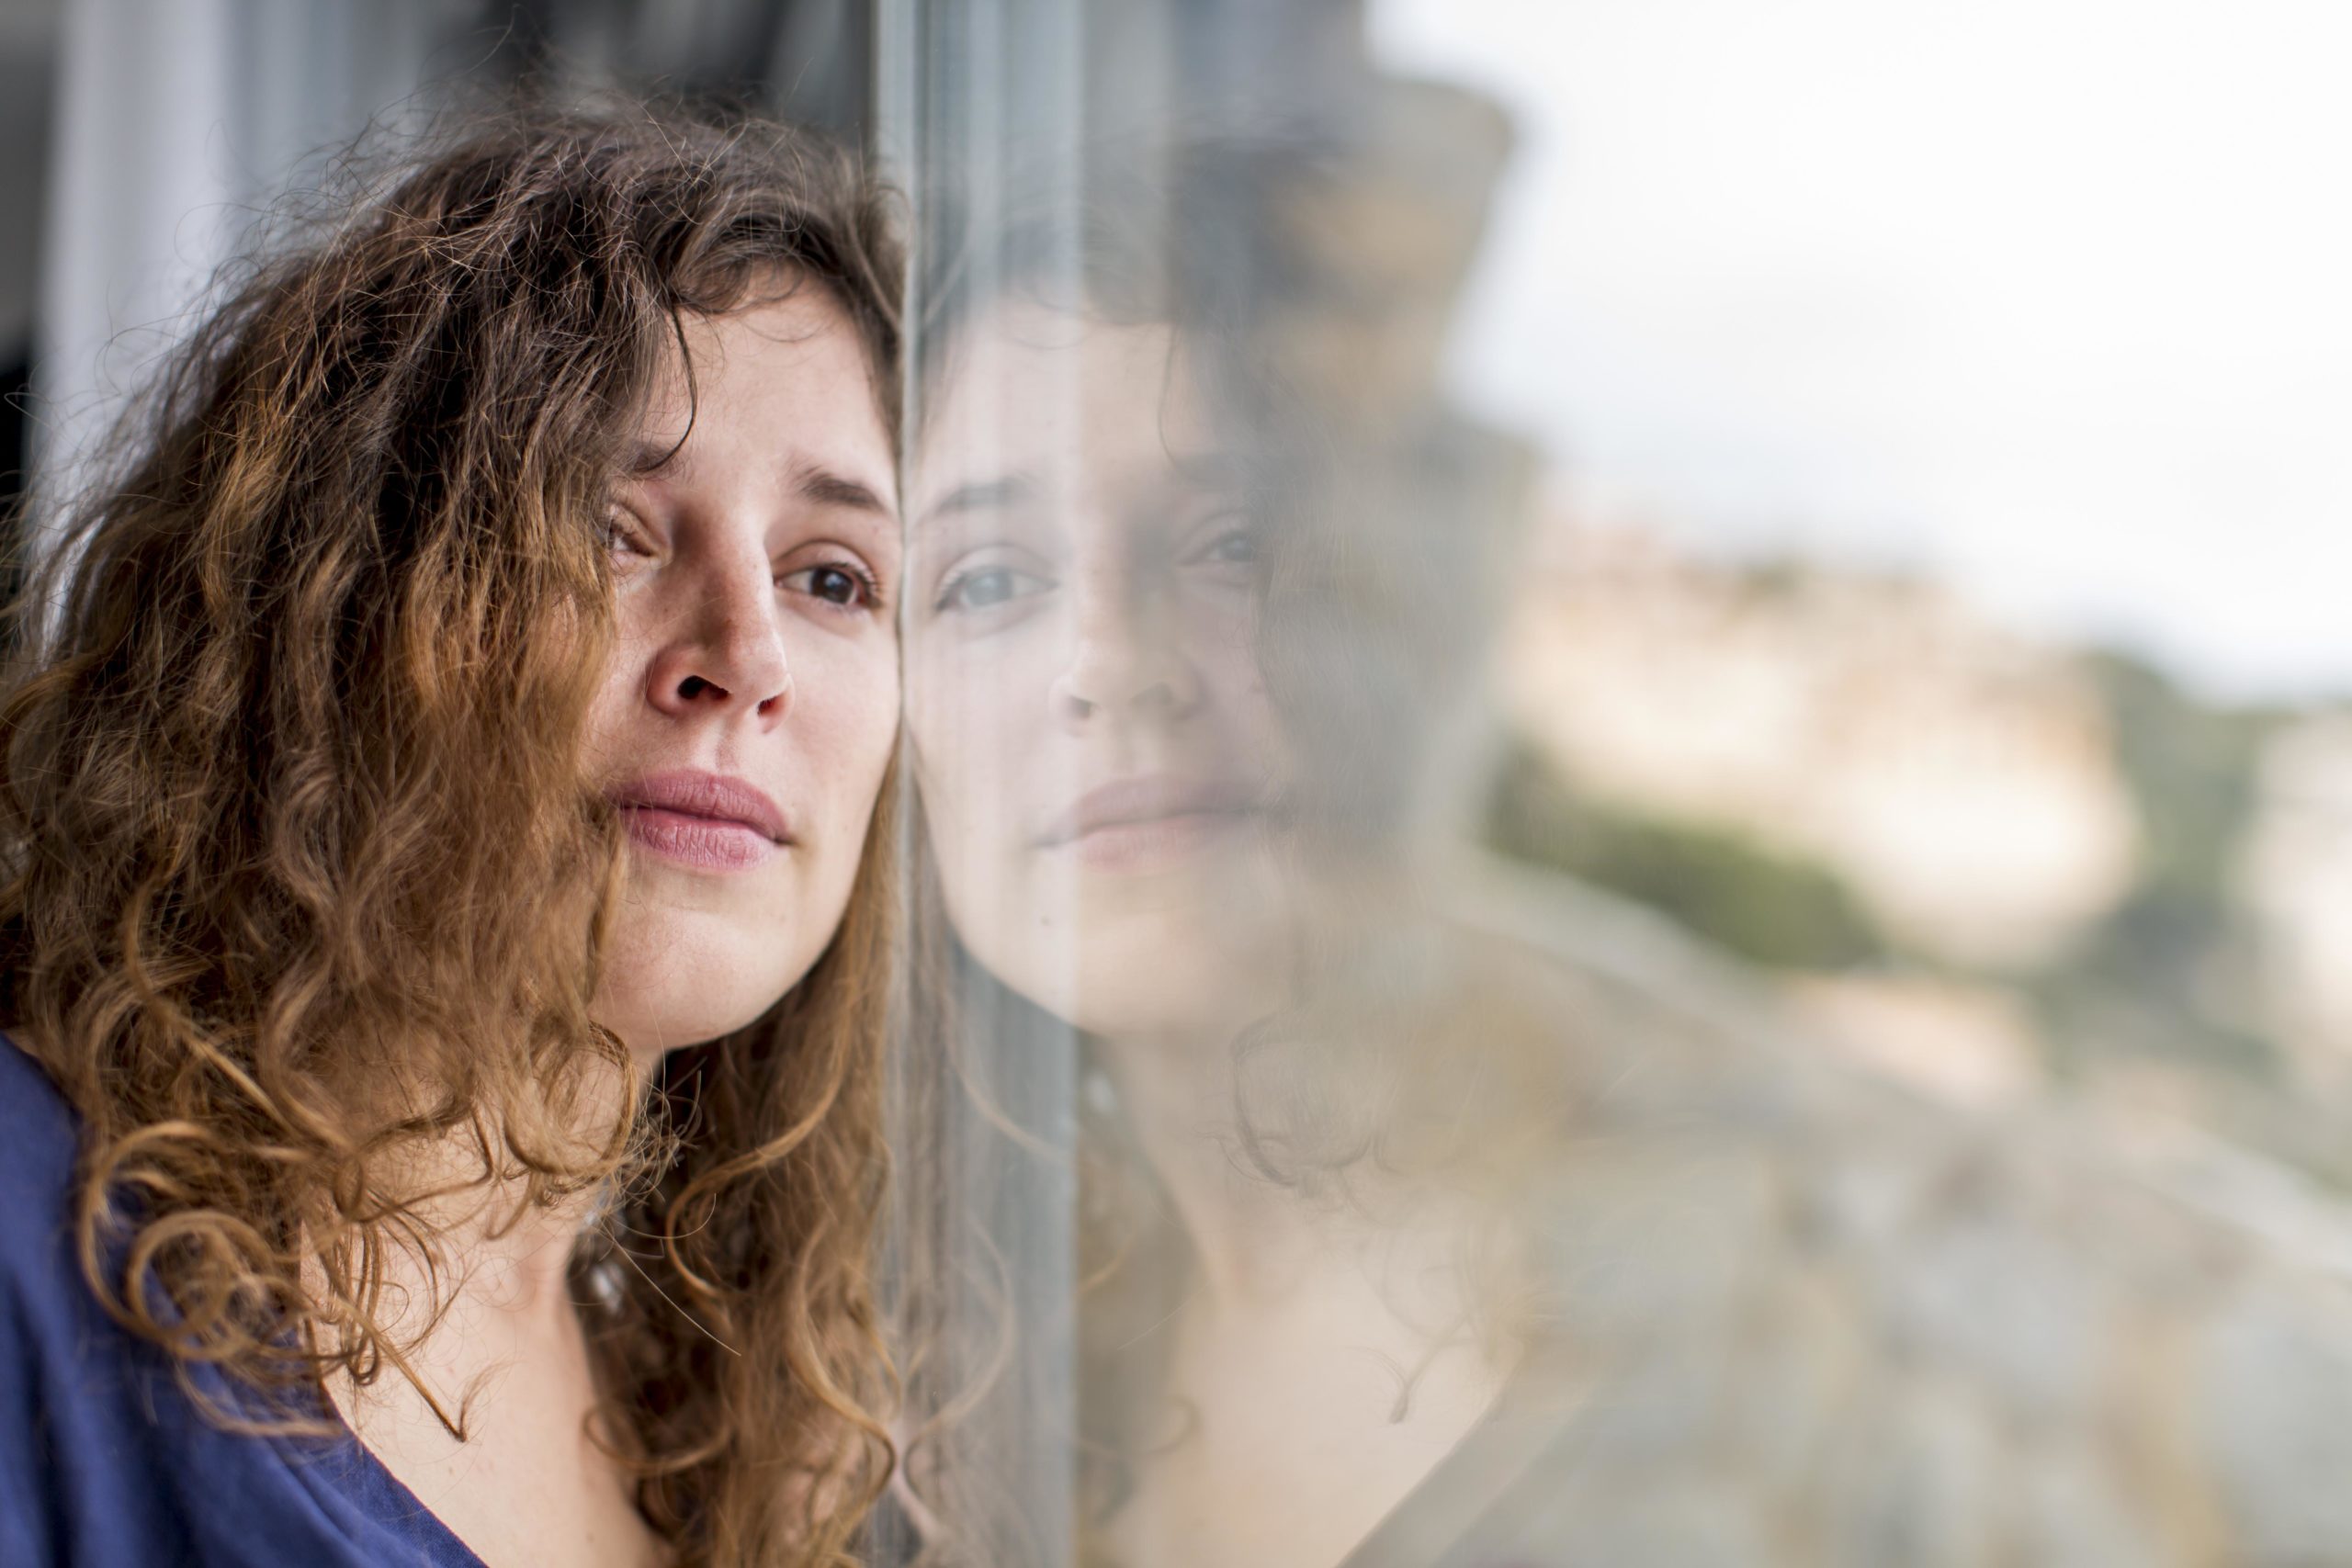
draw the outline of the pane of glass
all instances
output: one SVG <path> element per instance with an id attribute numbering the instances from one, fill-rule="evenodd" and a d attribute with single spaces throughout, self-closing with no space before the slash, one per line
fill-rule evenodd
<path id="1" fill-rule="evenodd" d="M 1849 4 L 1045 4 L 978 8 L 901 0 L 884 8 L 885 147 L 905 171 L 917 215 L 906 650 L 920 928 L 903 1170 L 915 1344 L 944 1347 L 917 1398 L 911 1545 L 967 1562 L 1009 1550 L 1115 1563 L 2277 1563 L 2352 1555 L 2346 1241 L 2340 899 L 2347 653 L 2320 534 L 2352 492 L 2333 432 L 2352 412 L 2344 220 L 2321 201 L 2344 162 L 2340 23 L 2284 4 L 2222 23 L 2080 0 L 1939 18 Z"/>

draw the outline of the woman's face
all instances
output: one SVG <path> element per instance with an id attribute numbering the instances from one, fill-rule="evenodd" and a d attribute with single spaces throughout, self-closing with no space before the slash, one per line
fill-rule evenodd
<path id="1" fill-rule="evenodd" d="M 1148 1035 L 1224 1028 L 1261 1010 L 1282 961 L 1268 829 L 1279 781 L 1278 734 L 1256 652 L 1258 521 L 1248 513 L 1234 456 L 1215 434 L 1198 383 L 1169 327 L 1107 325 L 1027 304 L 1001 304 L 962 330 L 916 456 L 908 587 L 909 728 L 913 760 L 950 914 L 966 946 L 1005 984 L 1080 1027 L 1108 1035 Z"/>
<path id="2" fill-rule="evenodd" d="M 778 301 L 683 324 L 694 386 L 674 362 L 648 411 L 632 466 L 615 490 L 611 547 L 617 593 L 617 651 L 589 722 L 590 776 L 619 808 L 628 834 L 628 864 L 596 1000 L 596 1016 L 641 1055 L 709 1040 L 755 1020 L 799 980 L 832 937 L 845 908 L 896 731 L 899 674 L 893 613 L 899 573 L 893 458 L 861 342 L 831 296 L 811 285 Z"/>

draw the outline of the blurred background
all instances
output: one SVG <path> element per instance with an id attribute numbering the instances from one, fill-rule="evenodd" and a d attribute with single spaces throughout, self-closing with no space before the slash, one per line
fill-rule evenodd
<path id="1" fill-rule="evenodd" d="M 1543 459 L 1528 572 L 1496 672 L 1517 742 L 1496 786 L 1494 841 L 1633 895 L 1772 974 L 1837 1043 L 1940 1094 L 1993 1100 L 2052 1086 L 2217 1130 L 2341 1184 L 2352 963 L 2341 889 L 2352 795 L 2352 620 L 2344 613 L 2345 524 L 2352 510 L 2351 217 L 2326 198 L 2352 146 L 2352 105 L 2331 83 L 2352 51 L 2352 17 L 2327 5 L 1996 4 L 1951 13 L 1812 0 L 1764 10 L 1703 0 L 1555 6 L 1378 0 L 1367 17 L 1374 55 L 1389 69 L 1470 85 L 1509 113 L 1516 145 L 1445 360 L 1446 385 L 1463 405 L 1529 438 Z"/>
<path id="2" fill-rule="evenodd" d="M 395 130 L 523 83 L 558 97 L 615 85 L 753 104 L 921 162 L 894 127 L 1021 124 L 1065 142 L 1182 128 L 1342 128 L 1355 152 L 1342 302 L 1302 352 L 1358 410 L 1444 425 L 1478 502 L 1453 518 L 1490 660 L 1436 807 L 1450 834 L 1556 884 L 1620 969 L 1713 996 L 1777 1040 L 1984 1125 L 2064 1108 L 2084 1138 L 2325 1271 L 2352 1264 L 2338 1206 L 2352 1173 L 2352 219 L 2339 195 L 2352 143 L 2352 11 L 2315 0 L 2248 0 L 2231 8 L 2115 0 L 1993 0 L 1962 8 L 1797 0 L 1315 0 L 956 7 L 857 0 L 0 0 L 0 489 L 63 472 L 261 213 L 372 124 Z M 2278 1433 L 2253 1419 L 2254 1469 L 2352 1452 L 2352 1438 Z M 1052 61 L 1063 96 L 1021 86 L 1027 61 Z"/>

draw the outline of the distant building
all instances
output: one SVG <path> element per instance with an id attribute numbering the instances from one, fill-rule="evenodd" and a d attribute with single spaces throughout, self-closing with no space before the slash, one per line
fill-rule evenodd
<path id="1" fill-rule="evenodd" d="M 1724 826 L 1815 859 L 1839 873 L 1901 942 L 1942 958 L 1997 969 L 2030 965 L 2052 954 L 2118 903 L 2133 879 L 2140 827 L 2096 691 L 2066 655 L 1988 625 L 1934 582 L 1822 568 L 1754 569 L 1691 559 L 1646 531 L 1569 528 L 1552 542 L 1545 569 L 1526 580 L 1507 635 L 1498 675 L 1510 719 L 1581 788 L 1663 815 Z"/>

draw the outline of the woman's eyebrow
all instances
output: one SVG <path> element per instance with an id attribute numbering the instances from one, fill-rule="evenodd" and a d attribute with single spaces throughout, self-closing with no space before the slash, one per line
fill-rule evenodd
<path id="1" fill-rule="evenodd" d="M 1236 452 L 1224 449 L 1212 449 L 1194 453 L 1170 455 L 1170 464 L 1180 482 L 1197 490 L 1226 490 L 1241 488 L 1259 476 L 1261 468 Z"/>
<path id="2" fill-rule="evenodd" d="M 918 527 L 950 515 L 1001 509 L 1018 505 L 1035 497 L 1038 487 L 1032 477 L 1025 474 L 1011 474 L 966 483 L 952 490 L 925 510 L 917 520 Z"/>
<path id="3" fill-rule="evenodd" d="M 801 465 L 795 469 L 795 491 L 802 498 L 815 503 L 870 513 L 887 520 L 896 518 L 895 509 L 882 499 L 870 486 L 815 465 Z"/>
<path id="4" fill-rule="evenodd" d="M 624 459 L 622 472 L 632 479 L 645 479 L 660 473 L 675 479 L 684 471 L 687 461 L 684 455 L 684 437 L 681 435 L 677 440 L 669 442 L 640 440 L 629 449 Z"/>

